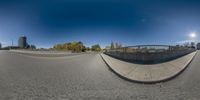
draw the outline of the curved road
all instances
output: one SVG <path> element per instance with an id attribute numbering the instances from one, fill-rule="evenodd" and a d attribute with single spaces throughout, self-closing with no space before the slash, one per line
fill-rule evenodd
<path id="1" fill-rule="evenodd" d="M 17 54 L 6 51 L 0 51 L 0 100 L 78 100 L 106 100 L 104 99 L 111 100 L 200 100 L 200 53 L 199 51 L 192 62 L 186 70 L 181 74 L 177 77 L 169 81 L 163 83 L 153 84 L 143 84 L 135 83 L 124 80 L 120 78 L 108 69 L 108 68 L 99 55 L 94 53 L 62 57 L 49 58 L 45 57 L 36 57 Z"/>

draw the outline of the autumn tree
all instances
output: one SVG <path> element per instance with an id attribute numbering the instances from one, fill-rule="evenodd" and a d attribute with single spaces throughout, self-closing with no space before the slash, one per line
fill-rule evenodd
<path id="1" fill-rule="evenodd" d="M 91 49 L 93 51 L 101 51 L 101 48 L 99 44 L 96 44 L 92 46 Z"/>
<path id="2" fill-rule="evenodd" d="M 81 41 L 77 42 L 72 42 L 61 44 L 54 45 L 53 49 L 54 47 L 54 50 L 66 50 L 74 52 L 84 52 L 86 49 L 84 45 Z"/>

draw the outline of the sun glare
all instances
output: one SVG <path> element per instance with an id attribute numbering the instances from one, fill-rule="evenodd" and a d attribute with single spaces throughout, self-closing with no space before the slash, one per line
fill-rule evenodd
<path id="1" fill-rule="evenodd" d="M 195 38 L 196 37 L 196 33 L 194 32 L 192 32 L 188 35 L 192 38 Z"/>

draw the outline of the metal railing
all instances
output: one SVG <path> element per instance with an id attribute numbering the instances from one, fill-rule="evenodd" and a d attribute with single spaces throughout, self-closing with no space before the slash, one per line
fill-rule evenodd
<path id="1" fill-rule="evenodd" d="M 118 52 L 133 53 L 157 53 L 164 52 L 181 51 L 186 50 L 193 49 L 195 48 L 190 48 L 181 46 L 177 46 L 163 45 L 138 45 L 134 46 L 129 46 L 120 48 L 110 49 L 106 50 L 106 52 Z"/>
<path id="2" fill-rule="evenodd" d="M 120 48 L 110 49 L 105 51 L 105 54 L 107 54 L 114 57 L 130 61 L 146 62 L 155 62 L 164 61 L 176 58 L 190 53 L 196 50 L 194 48 L 190 48 L 181 46 L 177 46 L 163 45 L 138 45 L 136 46 L 129 46 Z"/>

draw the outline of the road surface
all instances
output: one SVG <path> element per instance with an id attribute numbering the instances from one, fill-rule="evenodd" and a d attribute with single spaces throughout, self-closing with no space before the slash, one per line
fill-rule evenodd
<path id="1" fill-rule="evenodd" d="M 142 84 L 130 82 L 122 79 L 110 71 L 99 55 L 94 53 L 71 56 L 61 57 L 38 57 L 22 55 L 8 52 L 9 51 L 0 51 L 0 100 L 106 100 L 170 100 L 200 100 L 200 52 L 198 52 L 194 59 L 187 69 L 181 74 L 177 77 L 169 81 L 163 83 L 153 84 Z"/>

